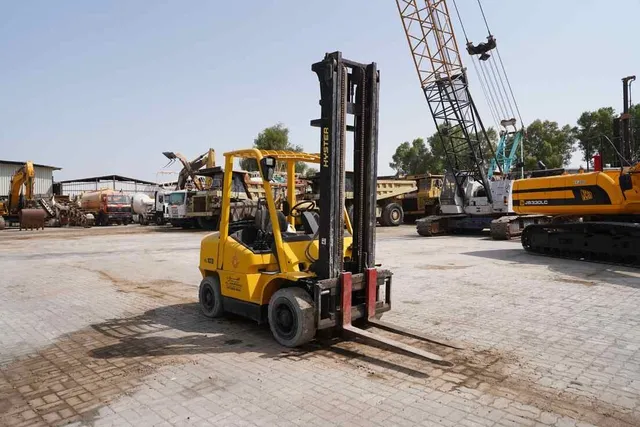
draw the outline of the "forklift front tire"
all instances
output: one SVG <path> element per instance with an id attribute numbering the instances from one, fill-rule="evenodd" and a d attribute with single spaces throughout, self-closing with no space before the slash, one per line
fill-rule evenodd
<path id="1" fill-rule="evenodd" d="M 268 318 L 271 331 L 276 341 L 283 346 L 292 348 L 300 346 L 309 342 L 314 338 L 316 331 L 313 301 L 309 295 L 304 289 L 295 287 L 281 289 L 274 293 L 270 300 L 268 308 Z"/>
<path id="2" fill-rule="evenodd" d="M 207 276 L 201 282 L 199 290 L 199 301 L 201 310 L 206 317 L 213 318 L 221 317 L 224 312 L 219 279 L 217 276 Z"/>

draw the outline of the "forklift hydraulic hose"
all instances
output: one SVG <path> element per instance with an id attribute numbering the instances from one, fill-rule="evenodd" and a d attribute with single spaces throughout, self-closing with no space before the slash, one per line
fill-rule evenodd
<path id="1" fill-rule="evenodd" d="M 314 234 L 312 238 L 307 246 L 305 250 L 305 255 L 310 262 L 313 263 L 317 261 L 317 259 L 314 259 L 311 255 L 309 251 L 309 250 L 311 246 L 318 236 L 319 234 L 319 228 Z"/>

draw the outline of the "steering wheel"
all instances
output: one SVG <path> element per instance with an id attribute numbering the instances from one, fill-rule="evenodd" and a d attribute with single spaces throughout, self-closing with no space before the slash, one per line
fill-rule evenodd
<path id="1" fill-rule="evenodd" d="M 302 200 L 294 205 L 290 210 L 289 213 L 290 216 L 295 218 L 301 216 L 303 212 L 315 209 L 316 205 L 314 200 Z"/>

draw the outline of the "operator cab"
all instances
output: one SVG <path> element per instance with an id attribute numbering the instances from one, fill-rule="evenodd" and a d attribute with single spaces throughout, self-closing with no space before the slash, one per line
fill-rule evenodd
<path id="1" fill-rule="evenodd" d="M 291 206 L 289 200 L 285 199 L 280 202 L 280 209 L 276 209 L 275 213 L 283 242 L 311 241 L 317 238 L 319 227 L 319 215 L 315 202 L 311 200 L 302 200 Z M 230 237 L 239 242 L 255 253 L 269 253 L 273 251 L 275 240 L 273 222 L 265 198 L 260 198 L 254 219 L 240 223 L 229 223 L 229 229 Z M 275 158 L 269 156 L 261 159 L 260 164 L 262 172 L 262 179 L 267 182 L 272 182 L 277 163 Z M 294 185 L 292 178 L 288 180 L 288 185 Z"/>

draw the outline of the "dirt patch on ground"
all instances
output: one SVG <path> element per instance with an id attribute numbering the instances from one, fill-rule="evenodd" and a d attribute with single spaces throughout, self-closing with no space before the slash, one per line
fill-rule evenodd
<path id="1" fill-rule="evenodd" d="M 456 265 L 450 264 L 452 265 L 417 265 L 416 268 L 424 270 L 449 270 L 464 269 L 470 267 L 466 265 Z"/>
<path id="2" fill-rule="evenodd" d="M 122 340 L 112 335 L 104 334 L 95 329 L 86 329 L 66 336 L 55 343 L 26 358 L 17 360 L 0 370 L 0 425 L 4 426 L 45 424 L 50 425 L 64 424 L 74 421 L 91 422 L 100 407 L 106 404 L 119 395 L 132 391 L 141 384 L 143 378 L 154 373 L 161 366 L 185 363 L 185 359 L 178 356 L 169 356 L 161 357 L 141 354 L 137 357 L 98 358 L 92 353 L 97 349 L 118 343 Z M 123 336 L 130 332 L 122 329 L 118 331 Z"/>
<path id="3" fill-rule="evenodd" d="M 444 366 L 413 358 L 403 354 L 373 347 L 368 343 L 363 343 L 356 340 L 333 343 L 330 347 L 320 348 L 318 353 L 350 365 L 361 371 L 365 371 L 369 377 L 379 380 L 401 380 L 411 382 L 447 393 L 456 393 L 469 398 L 482 394 L 512 400 L 524 405 L 522 416 L 536 419 L 535 409 L 527 415 L 526 406 L 597 425 L 608 426 L 640 426 L 640 418 L 629 409 L 610 404 L 594 398 L 572 392 L 570 388 L 562 390 L 541 386 L 527 374 L 535 371 L 535 367 L 528 365 L 512 353 L 495 350 L 480 350 L 472 348 L 460 350 L 403 338 L 402 341 L 412 344 L 443 357 L 454 366 Z"/>
<path id="4" fill-rule="evenodd" d="M 119 292 L 139 294 L 157 301 L 160 307 L 142 315 L 127 319 L 113 319 L 62 337 L 54 344 L 26 357 L 17 360 L 0 370 L 0 426 L 26 425 L 59 425 L 78 420 L 90 424 L 100 408 L 119 396 L 133 391 L 143 382 L 143 378 L 153 374 L 161 366 L 189 363 L 189 353 L 178 350 L 180 345 L 192 346 L 193 337 L 170 338 L 159 336 L 148 337 L 148 335 L 174 331 L 171 326 L 181 315 L 181 310 L 169 304 L 186 303 L 190 306 L 195 306 L 195 295 L 194 287 L 178 281 L 162 280 L 141 283 L 120 279 L 105 271 L 89 270 L 115 285 Z M 170 346 L 175 351 L 162 351 Z M 208 345 L 225 346 L 218 342 Z M 199 323 L 192 318 L 191 324 Z M 167 312 L 162 307 L 170 307 Z"/>
<path id="5" fill-rule="evenodd" d="M 514 401 L 520 405 L 522 417 L 536 420 L 543 411 L 596 425 L 609 426 L 640 426 L 640 418 L 630 410 L 579 394 L 573 393 L 570 388 L 563 390 L 540 386 L 530 374 L 535 371 L 535 366 L 529 366 L 511 353 L 493 349 L 485 350 L 471 348 L 460 350 L 403 338 L 402 341 L 444 357 L 452 366 L 429 362 L 360 340 L 323 339 L 314 342 L 301 349 L 289 350 L 278 357 L 294 360 L 319 358 L 350 366 L 362 375 L 377 382 L 381 381 L 414 383 L 415 387 L 424 387 L 447 393 L 452 393 L 471 400 L 480 396 L 493 402 L 497 410 L 503 404 Z M 375 333 L 387 334 L 374 328 Z M 500 398 L 506 399 L 499 403 Z"/>
<path id="6" fill-rule="evenodd" d="M 560 282 L 571 284 L 577 284 L 587 286 L 592 286 L 597 285 L 597 283 L 593 281 L 577 279 L 575 278 L 570 278 L 560 277 L 553 280 Z"/>
<path id="7" fill-rule="evenodd" d="M 24 240 L 47 239 L 75 240 L 81 238 L 96 236 L 134 234 L 141 234 L 153 231 L 155 227 L 121 226 L 115 226 L 101 227 L 96 226 L 88 228 L 78 227 L 49 228 L 39 231 L 20 231 L 16 229 L 11 229 L 0 231 L 0 235 L 8 240 Z"/>
<path id="8" fill-rule="evenodd" d="M 148 378 L 158 374 L 158 369 L 164 366 L 199 362 L 199 355 L 211 353 L 261 353 L 261 357 L 294 361 L 303 360 L 330 366 L 334 362 L 349 367 L 356 374 L 376 382 L 410 383 L 419 388 L 472 397 L 485 396 L 510 399 L 535 410 L 546 411 L 599 425 L 614 426 L 640 426 L 640 419 L 629 410 L 565 390 L 546 388 L 527 375 L 536 371 L 534 366 L 529 366 L 511 353 L 470 347 L 462 350 L 403 339 L 427 351 L 443 356 L 451 365 L 432 363 L 357 340 L 322 338 L 300 349 L 289 350 L 274 345 L 267 327 L 260 327 L 251 322 L 233 317 L 214 322 L 199 314 L 193 286 L 174 281 L 135 282 L 121 279 L 106 271 L 92 270 L 103 279 L 108 280 L 120 291 L 144 296 L 157 303 L 157 308 L 128 318 L 112 319 L 62 337 L 55 343 L 27 357 L 16 360 L 0 370 L 0 425 L 55 425 L 76 421 L 91 424 L 101 408 L 124 394 L 134 393 Z M 523 409 L 523 416 L 536 420 L 536 415 Z M 213 378 L 215 386 L 222 388 L 226 386 Z M 209 387 L 211 382 L 207 380 L 201 387 Z"/>
<path id="9" fill-rule="evenodd" d="M 146 282 L 137 282 L 119 278 L 112 274 L 102 270 L 93 270 L 82 267 L 76 266 L 75 267 L 90 271 L 98 274 L 100 278 L 109 281 L 117 287 L 118 292 L 127 293 L 133 293 L 146 296 L 171 303 L 180 302 L 192 302 L 197 295 L 197 288 L 183 282 L 172 280 L 157 280 Z"/>

